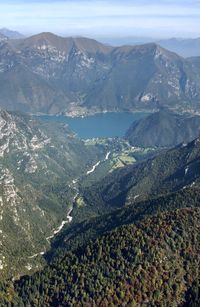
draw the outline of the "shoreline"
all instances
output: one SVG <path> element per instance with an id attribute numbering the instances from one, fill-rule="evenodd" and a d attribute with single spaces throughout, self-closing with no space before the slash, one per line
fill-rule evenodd
<path id="1" fill-rule="evenodd" d="M 37 112 L 39 113 L 26 113 L 31 116 L 36 117 L 41 117 L 45 116 L 52 117 L 57 117 L 76 118 L 82 118 L 91 117 L 99 114 L 118 113 L 136 114 L 145 113 L 149 114 L 157 112 L 161 109 L 158 108 L 153 108 L 155 109 L 142 109 L 122 110 L 94 110 L 76 111 L 77 110 L 66 112 L 54 114 L 44 113 Z M 200 111 L 193 109 L 177 109 L 172 107 L 168 109 L 176 113 L 181 114 L 187 114 L 193 116 L 200 116 Z"/>
<path id="2" fill-rule="evenodd" d="M 30 113 L 31 116 L 38 117 L 48 116 L 49 117 L 58 117 L 75 118 L 82 118 L 91 117 L 100 114 L 116 113 L 117 114 L 123 113 L 132 114 L 149 113 L 153 113 L 159 111 L 156 109 L 152 110 L 140 109 L 141 110 L 135 109 L 137 110 L 129 110 L 131 111 L 125 110 L 121 110 L 117 111 L 113 110 L 105 111 L 101 111 L 85 113 L 83 114 L 71 115 L 71 113 L 59 114 L 38 113 Z"/>

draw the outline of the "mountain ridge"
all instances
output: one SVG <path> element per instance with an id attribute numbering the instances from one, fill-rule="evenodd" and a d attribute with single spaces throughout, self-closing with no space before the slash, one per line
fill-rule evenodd
<path id="1" fill-rule="evenodd" d="M 133 146 L 150 147 L 172 147 L 184 142 L 187 143 L 200 135 L 200 116 L 183 115 L 177 114 L 167 109 L 161 109 L 160 111 L 152 114 L 141 120 L 135 122 L 130 126 L 125 135 L 125 137 Z"/>
<path id="2" fill-rule="evenodd" d="M 25 37 L 24 35 L 16 31 L 11 30 L 7 28 L 1 28 L 0 31 L 0 33 L 7 37 L 9 39 L 21 39 Z"/>
<path id="3" fill-rule="evenodd" d="M 192 111 L 199 109 L 200 89 L 200 69 L 191 62 L 153 43 L 137 46 L 110 47 L 93 40 L 85 38 L 66 38 L 57 36 L 51 33 L 42 33 L 31 37 L 19 40 L 10 40 L 3 42 L 1 50 L 0 97 L 0 106 L 4 107 L 9 106 L 9 110 L 18 110 L 34 113 L 64 114 L 71 115 L 83 115 L 87 112 L 91 114 L 104 111 L 117 111 L 154 110 L 164 106 L 175 108 L 179 111 L 184 110 Z M 26 86 L 23 84 L 26 79 Z"/>

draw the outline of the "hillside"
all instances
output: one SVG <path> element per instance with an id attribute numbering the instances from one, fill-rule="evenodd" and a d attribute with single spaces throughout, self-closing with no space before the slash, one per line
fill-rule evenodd
<path id="1" fill-rule="evenodd" d="M 68 253 L 61 259 L 56 260 L 42 271 L 31 277 L 24 277 L 15 285 L 19 298 L 15 299 L 23 305 L 44 306 L 52 306 L 95 305 L 102 306 L 127 304 L 133 306 L 139 306 L 145 304 L 169 306 L 183 306 L 192 292 L 192 288 L 199 285 L 199 254 L 200 246 L 199 235 L 200 209 L 182 209 L 167 213 L 158 215 L 144 221 L 136 226 L 132 225 L 118 228 L 114 231 L 106 234 L 99 238 L 94 242 L 89 242 L 86 247 L 78 249 L 72 253 Z M 189 301 L 194 300 L 199 298 L 192 297 Z"/>
<path id="2" fill-rule="evenodd" d="M 104 111 L 120 111 L 153 110 L 165 106 L 179 110 L 190 110 L 199 109 L 200 89 L 200 70 L 192 64 L 190 60 L 185 59 L 153 43 L 137 46 L 110 47 L 91 39 L 79 37 L 75 38 L 71 37 L 65 38 L 57 36 L 51 33 L 42 33 L 28 38 L 17 40 L 7 40 L 3 42 L 0 52 L 1 61 L 0 66 L 0 106 L 12 110 L 21 110 L 26 112 L 55 114 L 60 113 L 72 115 L 91 114 Z"/>
<path id="3" fill-rule="evenodd" d="M 200 207 L 200 185 L 196 185 L 179 191 L 163 195 L 163 196 L 151 198 L 145 201 L 139 201 L 139 202 L 132 200 L 131 204 L 115 210 L 109 213 L 97 216 L 89 219 L 85 216 L 85 220 L 83 213 L 79 215 L 79 208 L 74 207 L 73 215 L 83 221 L 75 224 L 71 224 L 66 227 L 52 240 L 50 249 L 44 257 L 50 262 L 55 257 L 61 257 L 65 252 L 74 250 L 81 246 L 85 246 L 89 240 L 93 240 L 106 233 L 124 225 L 137 224 L 143 220 L 159 213 L 173 211 L 177 209 Z M 87 216 L 90 216 L 89 208 L 86 208 Z"/>
<path id="4" fill-rule="evenodd" d="M 37 268 L 39 258 L 49 245 L 48 237 L 62 225 L 62 222 L 66 223 L 71 219 L 70 214 L 74 196 L 77 192 L 72 181 L 86 172 L 97 161 L 104 157 L 104 151 L 99 147 L 94 146 L 86 147 L 83 142 L 75 138 L 66 126 L 59 124 L 52 125 L 40 122 L 31 117 L 15 113 L 6 112 L 1 110 L 0 113 L 0 243 L 1 247 L 0 258 L 0 265 L 1 279 L 7 276 L 15 276 L 19 273 L 25 273 Z"/>
<path id="5" fill-rule="evenodd" d="M 200 135 L 200 116 L 194 116 L 180 115 L 172 112 L 166 109 L 163 109 L 158 112 L 152 114 L 145 118 L 135 122 L 132 124 L 126 133 L 125 138 L 129 140 L 130 144 L 134 146 L 147 147 L 172 147 L 181 143 L 186 143 L 192 140 Z"/>
<path id="6" fill-rule="evenodd" d="M 90 187 L 86 188 L 83 187 L 81 192 L 83 199 L 87 206 L 79 209 L 80 215 L 82 211 L 89 210 L 93 214 L 109 208 L 111 210 L 131 203 L 133 199 L 137 201 L 143 200 L 153 196 L 162 195 L 166 193 L 177 191 L 184 189 L 189 186 L 193 186 L 200 182 L 200 174 L 199 170 L 200 158 L 200 139 L 198 138 L 187 144 L 183 144 L 169 150 L 164 151 L 152 158 L 114 171 L 95 184 Z"/>

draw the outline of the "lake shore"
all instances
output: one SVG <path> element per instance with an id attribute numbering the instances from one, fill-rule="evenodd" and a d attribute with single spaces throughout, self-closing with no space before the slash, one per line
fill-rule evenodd
<path id="1" fill-rule="evenodd" d="M 39 119 L 48 122 L 55 122 L 67 124 L 70 130 L 81 139 L 85 139 L 111 137 L 111 138 L 116 137 L 124 137 L 125 133 L 129 127 L 133 122 L 142 118 L 148 115 L 149 113 L 140 111 L 135 113 L 129 112 L 111 112 L 97 113 L 91 116 L 71 117 L 60 115 L 50 115 L 52 116 L 46 115 L 38 115 Z"/>

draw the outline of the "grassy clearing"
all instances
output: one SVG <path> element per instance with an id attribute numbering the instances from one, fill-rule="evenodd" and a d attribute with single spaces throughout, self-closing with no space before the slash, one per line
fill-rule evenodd
<path id="1" fill-rule="evenodd" d="M 78 199 L 76 201 L 77 206 L 78 208 L 86 206 L 86 205 L 82 196 L 78 197 Z"/>

